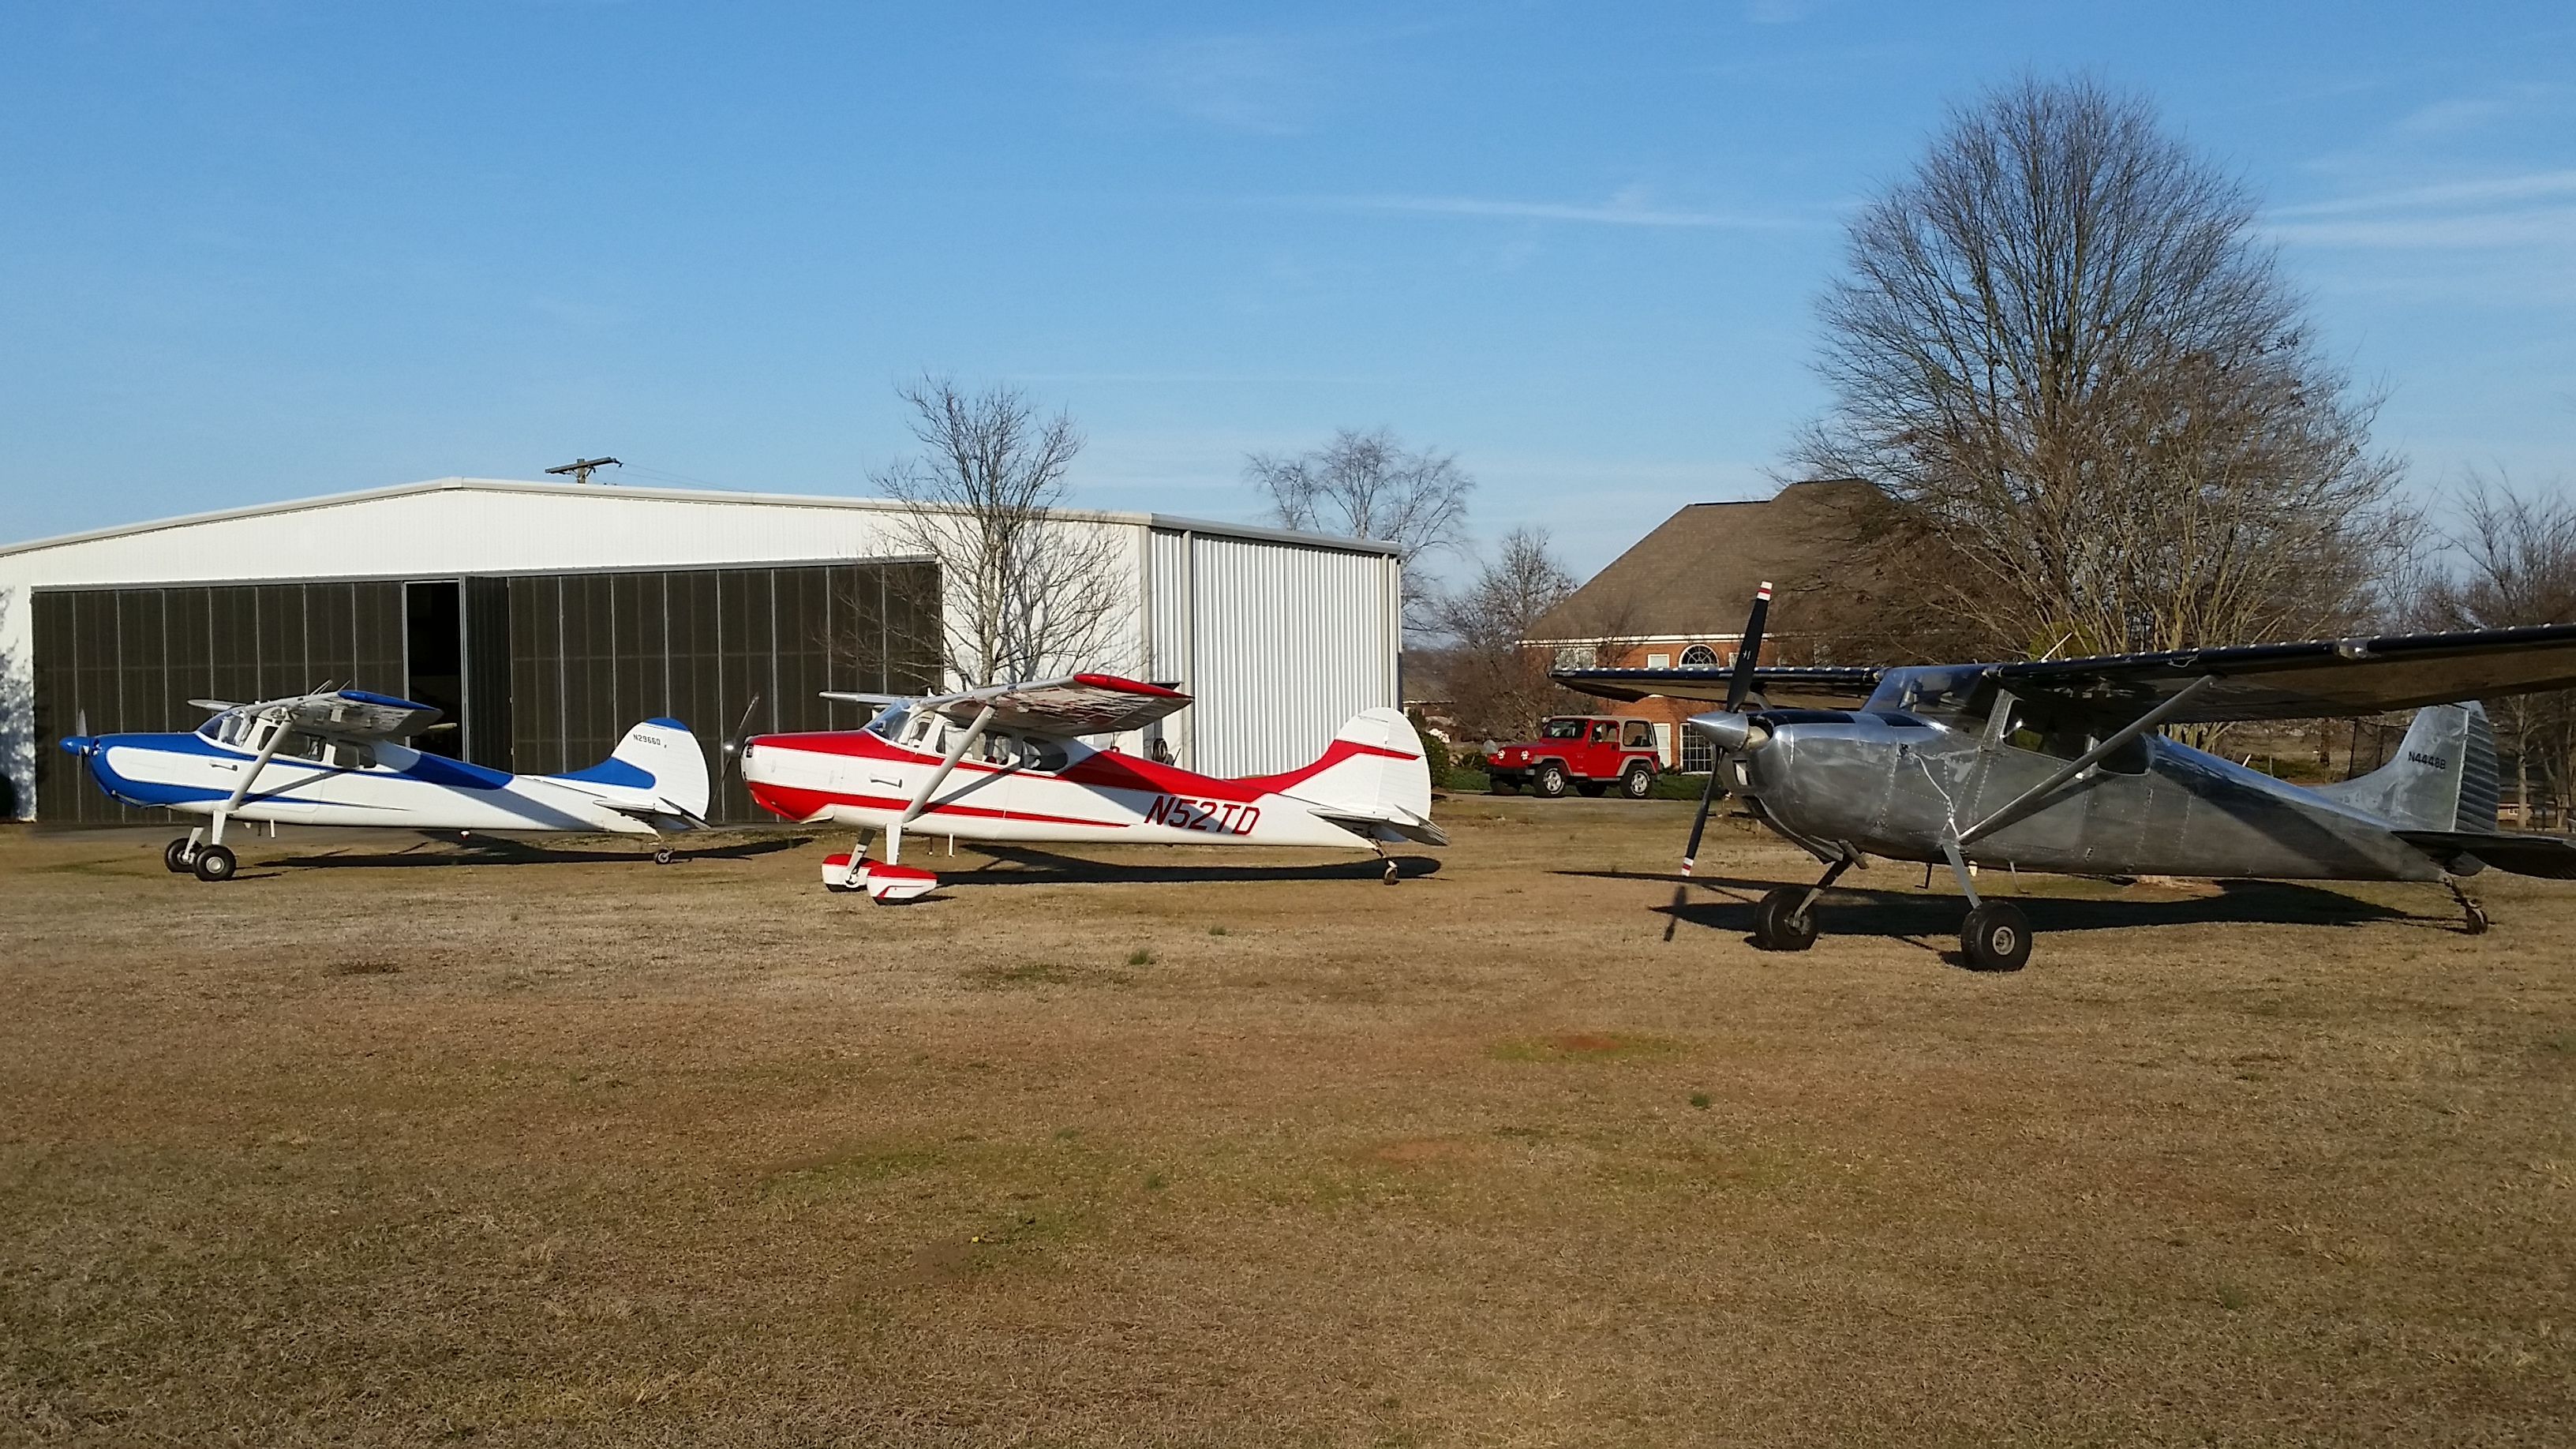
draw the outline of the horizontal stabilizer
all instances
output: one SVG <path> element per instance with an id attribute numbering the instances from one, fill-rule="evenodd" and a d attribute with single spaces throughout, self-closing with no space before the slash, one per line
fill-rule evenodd
<path id="1" fill-rule="evenodd" d="M 2398 836 L 2446 864 L 2463 856 L 2508 873 L 2549 879 L 2576 880 L 2576 840 L 2533 834 L 2400 830 Z"/>
<path id="2" fill-rule="evenodd" d="M 1428 845 L 1445 846 L 1451 843 L 1445 832 L 1428 819 L 1415 818 L 1392 810 L 1384 814 L 1363 814 L 1345 810 L 1319 810 L 1317 816 L 1372 840 L 1405 839 Z"/>

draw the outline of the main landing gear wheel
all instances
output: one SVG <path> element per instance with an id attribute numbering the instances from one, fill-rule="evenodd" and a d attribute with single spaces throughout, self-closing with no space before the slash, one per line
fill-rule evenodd
<path id="1" fill-rule="evenodd" d="M 1534 793 L 1543 798 L 1562 798 L 1568 791 L 1568 777 L 1562 765 L 1552 762 L 1540 766 L 1530 778 Z"/>
<path id="2" fill-rule="evenodd" d="M 2032 946 L 2032 932 L 2025 914 L 2015 906 L 2001 901 L 1987 901 L 1970 910 L 1961 930 L 1962 951 L 1971 969 L 2004 972 L 2020 970 L 2027 962 Z"/>
<path id="3" fill-rule="evenodd" d="M 1653 782 L 1653 772 L 1643 763 L 1631 765 L 1623 774 L 1620 781 L 1620 790 L 1625 797 L 1633 800 L 1646 798 L 1651 790 Z"/>
<path id="4" fill-rule="evenodd" d="M 199 851 L 193 862 L 193 872 L 199 880 L 212 883 L 232 879 L 237 869 L 236 857 L 229 848 L 219 845 L 207 845 Z"/>
<path id="5" fill-rule="evenodd" d="M 1384 863 L 1383 882 L 1390 886 L 1396 885 L 1399 880 L 1398 862 L 1390 857 Z"/>
<path id="6" fill-rule="evenodd" d="M 1814 908 L 1801 912 L 1800 908 L 1811 892 L 1807 887 L 1785 886 L 1768 891 L 1757 906 L 1754 936 L 1757 945 L 1766 950 L 1794 952 L 1808 950 L 1814 943 L 1819 933 Z"/>
<path id="7" fill-rule="evenodd" d="M 172 840 L 165 848 L 164 857 L 166 869 L 172 873 L 186 874 L 190 872 L 189 841 L 183 837 Z"/>
<path id="8" fill-rule="evenodd" d="M 2483 935 L 2489 930 L 2491 922 L 2488 914 L 2481 905 L 2474 901 L 2464 901 L 2464 932 L 2470 935 Z"/>

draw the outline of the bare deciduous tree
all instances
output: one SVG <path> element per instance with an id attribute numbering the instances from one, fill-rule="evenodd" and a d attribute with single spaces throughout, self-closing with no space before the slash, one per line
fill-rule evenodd
<path id="1" fill-rule="evenodd" d="M 2435 628 L 2491 628 L 2576 621 L 2576 506 L 2559 487 L 2520 492 L 2505 478 L 2489 479 L 2472 471 L 2458 500 L 2462 523 L 2450 540 L 2461 561 L 2456 574 L 2435 578 L 2423 591 L 2421 606 L 2425 622 Z M 2535 781 L 2563 807 L 2576 802 L 2576 690 L 2508 697 L 2487 706 L 2517 758 L 2516 798 L 2528 829 Z"/>
<path id="2" fill-rule="evenodd" d="M 923 452 L 870 475 L 882 492 L 904 505 L 895 528 L 900 545 L 937 561 L 941 580 L 937 612 L 940 656 L 949 675 L 965 686 L 1015 682 L 1079 669 L 1124 667 L 1125 626 L 1131 615 L 1115 533 L 1092 522 L 1061 517 L 1069 491 L 1065 475 L 1084 441 L 1067 413 L 1040 419 L 1019 390 L 998 386 L 967 395 L 949 378 L 927 377 L 896 389 L 913 413 L 911 428 Z"/>
<path id="3" fill-rule="evenodd" d="M 1284 527 L 1369 539 L 1396 545 L 1407 579 L 1408 601 L 1429 598 L 1429 589 L 1416 590 L 1410 581 L 1418 564 L 1431 554 L 1458 549 L 1462 545 L 1468 495 L 1476 484 L 1451 455 L 1434 449 L 1408 450 L 1385 428 L 1367 432 L 1344 428 L 1323 448 L 1291 456 L 1247 455 L 1243 477 L 1264 497 L 1274 518 Z"/>
<path id="4" fill-rule="evenodd" d="M 1444 663 L 1456 715 L 1465 737 L 1515 738 L 1527 732 L 1542 715 L 1560 706 L 1565 694 L 1549 677 L 1556 662 L 1549 651 L 1524 644 L 1538 620 L 1562 603 L 1574 590 L 1576 583 L 1552 554 L 1546 530 L 1523 528 L 1508 533 L 1465 588 L 1436 596 L 1427 607 L 1430 625 L 1455 640 Z"/>
<path id="5" fill-rule="evenodd" d="M 1835 402 L 1797 451 L 1808 468 L 1873 478 L 1945 552 L 1945 569 L 1920 583 L 1988 636 L 1988 648 L 2041 654 L 2114 652 L 2309 636 L 2352 628 L 2380 603 L 2376 588 L 2413 522 L 2392 497 L 2402 469 L 2367 440 L 2376 405 L 2322 356 L 2301 304 L 2254 233 L 2254 196 L 2164 134 L 2148 104 L 2083 82 L 2053 84 L 2031 79 L 1958 110 L 1912 175 L 1872 202 L 1851 225 L 1847 275 L 1824 296 L 1821 371 Z"/>
<path id="6" fill-rule="evenodd" d="M 33 814 L 36 740 L 32 682 L 21 661 L 7 645 L 12 597 L 0 592 L 0 821 Z"/>

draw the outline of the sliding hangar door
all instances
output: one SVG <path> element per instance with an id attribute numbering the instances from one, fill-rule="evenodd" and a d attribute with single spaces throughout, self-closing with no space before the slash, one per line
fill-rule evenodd
<path id="1" fill-rule="evenodd" d="M 257 701 L 334 685 L 398 695 L 440 708 L 444 725 L 412 741 L 415 747 L 518 773 L 556 773 L 600 762 L 630 726 L 648 717 L 675 717 L 696 733 L 716 781 L 711 818 L 740 824 L 766 818 L 722 768 L 720 745 L 747 718 L 753 732 L 853 727 L 859 712 L 820 700 L 823 689 L 916 694 L 938 688 L 938 569 L 913 560 L 441 578 L 35 589 L 31 600 L 38 816 L 49 821 L 104 823 L 166 818 L 109 802 L 57 746 L 66 735 L 194 729 L 207 715 L 190 700 Z"/>

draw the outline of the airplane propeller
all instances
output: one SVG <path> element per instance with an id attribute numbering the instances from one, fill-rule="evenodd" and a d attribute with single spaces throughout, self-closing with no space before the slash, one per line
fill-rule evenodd
<path id="1" fill-rule="evenodd" d="M 1691 875 L 1718 789 L 1722 759 L 1751 742 L 1753 725 L 1743 714 L 1758 663 L 1772 590 L 1771 582 L 1763 581 L 1757 591 L 1735 659 L 1724 712 L 1734 718 L 1720 723 L 1714 713 L 1694 717 L 1688 724 L 1710 737 L 1720 757 L 1712 760 L 1710 772 L 1693 822 L 1682 863 L 1682 874 Z"/>
<path id="2" fill-rule="evenodd" d="M 746 741 L 746 733 L 751 719 L 761 702 L 762 696 L 754 694 L 738 722 L 736 728 L 721 745 L 722 756 L 728 766 L 739 772 L 741 751 Z"/>

